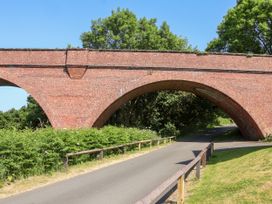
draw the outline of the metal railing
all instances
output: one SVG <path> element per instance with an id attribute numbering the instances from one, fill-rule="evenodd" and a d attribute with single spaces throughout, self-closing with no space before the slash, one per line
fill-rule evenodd
<path id="1" fill-rule="evenodd" d="M 111 150 L 122 149 L 125 154 L 127 150 L 127 147 L 135 146 L 139 150 L 141 150 L 143 144 L 149 144 L 149 147 L 152 147 L 152 145 L 159 145 L 162 143 L 166 144 L 164 143 L 170 142 L 176 138 L 175 136 L 171 136 L 173 137 L 168 137 L 150 140 L 145 140 L 129 143 L 124 144 L 116 146 L 109 147 L 97 149 L 87 150 L 78 152 L 70 153 L 66 154 L 64 161 L 64 166 L 67 167 L 68 167 L 69 159 L 69 157 L 82 155 L 87 154 L 97 154 L 98 159 L 103 159 L 104 155 L 105 152 Z"/>
<path id="2" fill-rule="evenodd" d="M 175 188 L 177 188 L 177 203 L 180 204 L 184 203 L 185 193 L 185 180 L 190 173 L 195 167 L 196 169 L 196 176 L 199 180 L 200 176 L 200 171 L 201 165 L 205 168 L 207 160 L 211 157 L 211 156 L 214 150 L 214 144 L 210 143 L 207 147 L 202 150 L 190 163 L 180 170 L 175 174 L 146 196 L 142 199 L 136 202 L 136 204 L 144 204 L 163 203 Z"/>

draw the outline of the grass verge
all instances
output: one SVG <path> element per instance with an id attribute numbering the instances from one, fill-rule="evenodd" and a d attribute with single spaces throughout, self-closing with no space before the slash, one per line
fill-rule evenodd
<path id="1" fill-rule="evenodd" d="M 186 199 L 186 203 L 207 203 L 211 204 L 216 203 L 267 203 L 272 203 L 272 148 L 247 148 L 232 150 L 217 152 L 213 155 L 207 166 L 204 170 L 201 180 L 197 181 L 194 179 L 189 180 L 188 188 L 188 196 Z"/>
<path id="2" fill-rule="evenodd" d="M 58 171 L 47 174 L 37 176 L 33 176 L 23 179 L 17 180 L 13 182 L 8 182 L 2 183 L 2 186 L 0 186 L 0 198 L 4 198 L 20 193 L 28 191 L 64 180 L 87 173 L 124 161 L 130 159 L 143 155 L 164 147 L 172 143 L 165 144 L 161 144 L 160 146 L 146 147 L 139 151 L 137 150 L 128 151 L 126 154 L 118 154 L 107 156 L 101 160 L 94 160 L 79 164 L 71 166 L 69 166 L 67 170 Z"/>

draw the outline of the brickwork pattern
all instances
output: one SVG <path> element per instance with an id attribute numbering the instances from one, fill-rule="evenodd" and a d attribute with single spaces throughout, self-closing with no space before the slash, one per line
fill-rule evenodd
<path id="1" fill-rule="evenodd" d="M 0 54 L 0 85 L 15 85 L 24 89 L 35 98 L 47 115 L 54 128 L 77 128 L 94 126 L 101 127 L 111 115 L 127 101 L 139 95 L 149 92 L 168 89 L 189 91 L 206 98 L 216 104 L 231 116 L 245 136 L 251 139 L 260 139 L 272 132 L 272 57 L 262 56 L 208 54 L 202 55 L 191 53 L 167 52 L 111 51 L 88 50 L 82 49 L 76 50 L 59 50 L 1 49 Z"/>

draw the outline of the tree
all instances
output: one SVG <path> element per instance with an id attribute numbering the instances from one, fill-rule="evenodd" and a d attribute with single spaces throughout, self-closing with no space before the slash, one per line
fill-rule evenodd
<path id="1" fill-rule="evenodd" d="M 217 117 L 222 114 L 215 106 L 208 101 L 193 94 L 181 91 L 162 91 L 155 94 L 146 94 L 130 101 L 109 118 L 108 124 L 121 125 L 132 127 L 145 128 L 154 130 L 158 132 L 162 135 L 177 135 L 191 128 L 203 128 L 211 124 L 218 124 Z"/>
<path id="2" fill-rule="evenodd" d="M 82 43 L 84 48 L 103 49 L 129 49 L 152 50 L 179 50 L 183 51 L 188 50 L 192 50 L 192 47 L 188 44 L 187 40 L 177 36 L 171 32 L 169 27 L 167 23 L 163 22 L 159 29 L 156 24 L 157 20 L 154 18 L 149 19 L 145 18 L 138 19 L 132 12 L 127 9 L 119 9 L 116 11 L 112 11 L 112 15 L 108 17 L 103 19 L 93 20 L 91 24 L 91 30 L 87 32 L 84 32 L 81 36 Z"/>
<path id="3" fill-rule="evenodd" d="M 50 126 L 49 120 L 41 108 L 38 104 L 34 99 L 33 97 L 29 96 L 28 95 L 27 101 L 27 105 L 22 107 L 18 110 L 14 109 L 8 110 L 10 111 L 2 112 L 0 110 L 0 129 L 19 129 L 32 128 L 32 129 Z"/>
<path id="4" fill-rule="evenodd" d="M 162 92 L 151 93 L 140 96 L 128 102 L 112 116 L 108 122 L 109 124 L 131 126 L 142 128 L 147 128 L 155 130 L 163 135 L 170 134 L 178 134 L 184 127 L 196 124 L 200 126 L 212 122 L 216 120 L 215 112 L 212 104 L 192 94 L 176 91 L 160 91 Z M 164 22 L 158 28 L 156 18 L 147 19 L 146 17 L 138 19 L 132 12 L 127 9 L 118 9 L 117 11 L 113 11 L 111 16 L 105 18 L 92 21 L 90 31 L 84 32 L 81 36 L 82 43 L 84 48 L 105 49 L 125 49 L 148 50 L 165 50 L 192 51 L 196 50 L 188 44 L 187 40 L 172 33 L 168 24 Z"/>
<path id="5" fill-rule="evenodd" d="M 26 114 L 25 118 L 25 122 L 24 126 L 30 128 L 42 128 L 48 126 L 50 126 L 50 123 L 46 115 L 42 109 L 32 96 L 28 96 L 27 101 L 27 106 L 22 108 L 26 109 L 25 110 Z"/>
<path id="6" fill-rule="evenodd" d="M 218 37 L 210 42 L 207 47 L 206 51 L 224 52 L 245 53 L 268 54 L 272 54 L 272 0 L 238 0 L 237 4 L 234 8 L 230 9 L 219 26 L 217 31 Z"/>

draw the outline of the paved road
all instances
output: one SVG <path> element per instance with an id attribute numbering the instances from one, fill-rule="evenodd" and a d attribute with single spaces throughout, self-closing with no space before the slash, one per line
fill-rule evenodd
<path id="1" fill-rule="evenodd" d="M 60 182 L 40 188 L 35 190 L 4 199 L 0 199 L 0 204 L 93 204 L 132 204 L 146 195 L 181 168 L 190 160 L 192 160 L 197 152 L 206 146 L 212 135 L 222 133 L 234 127 L 225 127 L 211 130 L 204 134 L 187 137 L 176 143 L 142 156 L 95 171 Z M 256 143 L 250 142 L 242 142 L 238 143 L 223 143 L 216 145 L 219 148 L 227 148 L 231 145 L 244 146 L 256 145 Z"/>

